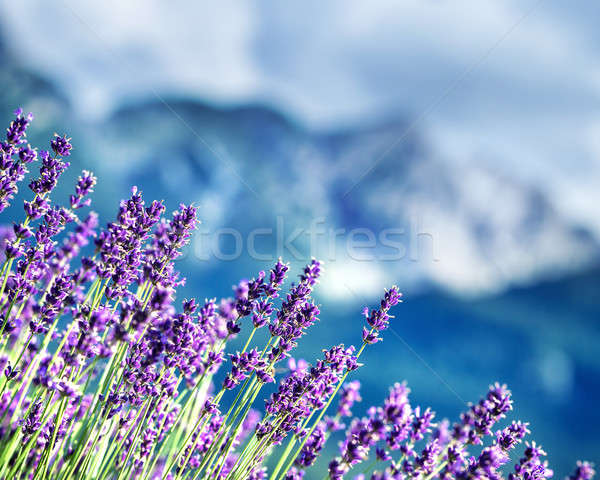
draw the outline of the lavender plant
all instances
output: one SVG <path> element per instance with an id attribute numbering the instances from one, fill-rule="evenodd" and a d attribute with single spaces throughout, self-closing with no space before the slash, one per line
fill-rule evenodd
<path id="1" fill-rule="evenodd" d="M 408 386 L 397 382 L 381 405 L 369 408 L 363 417 L 352 417 L 355 404 L 361 400 L 359 381 L 350 379 L 365 349 L 380 341 L 391 319 L 390 310 L 402 301 L 397 286 L 386 291 L 378 308 L 364 310 L 365 326 L 357 335 L 360 347 L 330 346 L 312 364 L 290 357 L 300 337 L 316 322 L 320 310 L 310 296 L 321 274 L 321 263 L 313 259 L 284 296 L 281 292 L 289 267 L 279 260 L 270 271 L 237 285 L 231 298 L 175 301 L 177 287 L 184 282 L 174 264 L 198 223 L 196 207 L 182 205 L 167 219 L 163 218 L 165 207 L 160 201 L 146 204 L 136 187 L 120 204 L 115 220 L 99 230 L 97 214 L 85 212 L 97 178 L 83 170 L 67 203 L 59 205 L 51 196 L 72 154 L 70 138 L 56 135 L 50 142 L 50 151 L 38 151 L 26 143 L 26 131 L 33 117 L 18 110 L 0 147 L 0 212 L 10 204 L 33 163 L 39 161 L 39 173 L 30 181 L 31 199 L 24 202 L 23 221 L 1 231 L 3 257 L 0 278 L 0 479 L 89 479 L 100 480 L 301 479 L 314 464 L 332 435 L 342 435 L 339 452 L 320 475 L 330 479 L 476 479 L 540 480 L 552 476 L 541 446 L 526 442 L 523 457 L 510 466 L 512 451 L 529 435 L 528 424 L 515 421 L 502 428 L 497 425 L 512 408 L 511 393 L 505 386 L 496 384 L 452 426 L 447 420 L 436 423 L 433 411 L 410 405 Z M 240 333 L 244 322 L 252 329 L 241 351 L 226 354 L 229 342 Z M 570 480 L 589 480 L 595 475 L 591 463 L 579 462 Z M 261 411 L 254 409 L 267 384 L 273 384 Z M 268 331 L 266 343 L 252 342 L 258 329 Z"/>

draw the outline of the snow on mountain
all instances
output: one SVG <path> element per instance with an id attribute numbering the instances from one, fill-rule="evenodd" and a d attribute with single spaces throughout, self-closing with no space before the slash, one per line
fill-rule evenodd
<path id="1" fill-rule="evenodd" d="M 328 272 L 322 290 L 331 297 L 343 300 L 372 297 L 394 281 L 414 290 L 434 285 L 467 295 L 495 292 L 514 284 L 528 283 L 583 268 L 598 260 L 597 231 L 586 221 L 557 208 L 546 184 L 524 180 L 517 170 L 512 174 L 501 163 L 474 156 L 458 162 L 442 148 L 446 143 L 433 142 L 421 127 L 408 129 L 409 117 L 331 130 L 310 129 L 278 110 L 254 104 L 219 108 L 190 99 L 165 97 L 169 107 L 157 100 L 129 102 L 107 118 L 83 121 L 71 110 L 61 88 L 19 66 L 18 59 L 4 51 L 1 95 L 9 110 L 21 104 L 37 113 L 32 140 L 42 139 L 45 132 L 66 129 L 76 138 L 77 166 L 94 169 L 103 180 L 98 186 L 96 207 L 106 219 L 113 216 L 114 199 L 126 196 L 130 184 L 138 184 L 150 197 L 165 198 L 170 208 L 180 201 L 200 204 L 204 235 L 196 243 L 190 256 L 198 269 L 219 269 L 213 255 L 206 261 L 215 232 L 221 228 L 237 229 L 244 245 L 238 259 L 251 261 L 248 240 L 255 229 L 270 229 L 271 234 L 254 235 L 258 256 L 251 267 L 239 267 L 246 272 L 266 264 L 265 254 L 281 255 L 299 264 L 314 255 L 326 260 Z"/>
<path id="2" fill-rule="evenodd" d="M 239 229 L 244 243 L 254 228 L 272 229 L 270 234 L 261 234 L 262 252 L 276 251 L 301 263 L 312 255 L 326 259 L 330 279 L 323 289 L 333 297 L 346 298 L 349 290 L 370 297 L 392 281 L 418 286 L 436 285 L 463 294 L 491 293 L 514 285 L 583 268 L 598 257 L 598 244 L 592 233 L 559 214 L 539 188 L 493 170 L 487 163 L 470 162 L 457 168 L 415 133 L 395 148 L 386 152 L 407 127 L 405 121 L 393 121 L 367 127 L 326 133 L 310 131 L 273 110 L 258 106 L 222 109 L 190 101 L 167 100 L 177 114 L 172 116 L 160 101 L 134 105 L 121 109 L 103 125 L 86 132 L 93 141 L 87 146 L 103 176 L 118 172 L 116 178 L 123 185 L 134 182 L 153 195 L 171 199 L 198 201 L 208 233 L 224 227 Z M 283 226 L 282 236 L 289 237 L 295 229 L 303 229 L 289 248 L 276 237 Z M 366 277 L 371 288 L 360 291 Z M 341 229 L 345 232 L 333 236 L 334 229 Z M 310 231 L 318 232 L 311 241 Z"/>

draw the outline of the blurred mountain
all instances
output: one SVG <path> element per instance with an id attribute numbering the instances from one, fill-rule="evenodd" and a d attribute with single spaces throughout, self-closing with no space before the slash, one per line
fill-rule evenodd
<path id="1" fill-rule="evenodd" d="M 291 250 L 282 252 L 284 257 L 304 261 L 312 255 L 327 259 L 334 278 L 342 276 L 353 286 L 359 286 L 367 271 L 377 284 L 374 293 L 392 280 L 417 287 L 438 286 L 460 293 L 473 294 L 497 292 L 511 285 L 525 284 L 584 268 L 598 260 L 598 241 L 586 228 L 557 213 L 539 188 L 508 177 L 476 162 L 467 162 L 459 167 L 447 161 L 402 119 L 338 132 L 313 132 L 266 106 L 222 107 L 181 99 L 146 101 L 125 106 L 102 124 L 86 129 L 84 149 L 102 178 L 112 178 L 98 189 L 108 198 L 122 197 L 129 184 L 136 184 L 153 197 L 177 201 L 196 201 L 201 207 L 201 215 L 208 232 L 229 226 L 239 231 L 244 241 L 254 228 L 276 228 L 277 216 L 289 232 L 319 223 L 322 230 L 345 228 L 344 234 L 335 239 L 326 231 L 310 245 L 305 231 Z M 378 237 L 369 252 L 348 250 L 346 241 L 352 229 L 368 229 L 377 237 L 383 229 L 394 229 L 394 247 L 382 245 Z M 275 234 L 261 237 L 261 252 L 280 250 Z M 334 297 L 347 296 L 347 290 L 328 284 L 325 289 Z"/>
<path id="2" fill-rule="evenodd" d="M 415 290 L 437 286 L 466 295 L 498 292 L 512 285 L 527 284 L 587 268 L 598 261 L 598 241 L 587 227 L 555 211 L 543 192 L 543 171 L 537 185 L 526 183 L 490 167 L 490 162 L 466 161 L 459 165 L 446 159 L 424 135 L 401 117 L 373 124 L 358 125 L 337 131 L 312 131 L 285 114 L 263 105 L 214 105 L 184 98 L 158 98 L 132 100 L 104 120 L 83 121 L 74 114 L 59 87 L 25 68 L 0 44 L 1 96 L 7 122 L 10 110 L 21 105 L 37 114 L 30 139 L 42 146 L 53 131 L 68 132 L 75 140 L 71 180 L 82 167 L 94 170 L 100 177 L 94 204 L 105 219 L 113 218 L 115 200 L 125 197 L 133 183 L 151 198 L 164 198 L 171 209 L 181 202 L 195 202 L 200 206 L 205 242 L 197 241 L 187 258 L 199 260 L 191 265 L 209 272 L 220 267 L 213 250 L 232 252 L 231 239 L 214 238 L 218 229 L 233 228 L 240 233 L 242 246 L 235 273 L 251 270 L 279 255 L 299 264 L 314 256 L 326 259 L 329 275 L 323 287 L 329 298 L 348 299 L 348 288 L 363 296 L 374 297 L 392 281 Z M 259 260 L 248 254 L 249 234 L 257 228 L 273 231 L 255 236 Z M 374 242 L 372 247 L 350 248 L 352 240 Z M 298 229 L 302 230 L 289 245 L 285 242 Z"/>

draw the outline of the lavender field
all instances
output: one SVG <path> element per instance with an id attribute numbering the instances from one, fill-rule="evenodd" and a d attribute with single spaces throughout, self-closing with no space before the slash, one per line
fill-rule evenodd
<path id="1" fill-rule="evenodd" d="M 64 2 L 54 8 L 36 0 L 0 8 L 0 119 L 7 128 L 1 142 L 0 189 L 0 478 L 186 479 L 467 478 L 591 478 L 599 461 L 597 398 L 600 393 L 600 227 L 596 213 L 600 175 L 597 106 L 597 5 L 584 0 L 577 9 L 544 2 L 397 2 L 305 4 L 205 5 L 184 2 L 170 9 L 156 1 L 97 4 Z"/>
<path id="2" fill-rule="evenodd" d="M 398 286 L 386 290 L 378 307 L 365 308 L 359 346 L 339 344 L 322 350 L 322 358 L 309 362 L 291 356 L 300 339 L 319 318 L 320 310 L 310 296 L 322 273 L 321 262 L 313 258 L 285 294 L 279 295 L 290 267 L 279 259 L 268 274 L 263 271 L 235 286 L 233 297 L 199 303 L 193 297 L 176 304 L 177 288 L 186 282 L 174 265 L 198 224 L 197 207 L 183 204 L 166 220 L 162 201 L 145 202 L 139 189 L 133 186 L 130 197 L 121 201 L 115 220 L 99 230 L 98 214 L 87 210 L 98 178 L 83 169 L 66 205 L 52 203 L 51 195 L 70 162 L 72 139 L 55 134 L 48 150 L 38 150 L 27 143 L 26 132 L 34 117 L 18 108 L 2 143 L 2 182 L 0 210 L 7 209 L 33 164 L 39 161 L 39 174 L 27 183 L 33 197 L 23 202 L 24 219 L 5 231 L 0 286 L 2 313 L 2 464 L 0 474 L 3 478 L 161 478 L 300 479 L 315 463 L 330 436 L 344 431 L 339 452 L 327 465 L 324 476 L 339 480 L 363 463 L 368 464 L 355 478 L 502 478 L 501 468 L 511 461 L 511 453 L 530 432 L 528 424 L 517 420 L 495 431 L 496 426 L 514 407 L 508 387 L 495 382 L 484 397 L 461 414 L 459 422 L 436 421 L 432 409 L 410 404 L 407 384 L 394 383 L 382 405 L 368 408 L 364 417 L 352 417 L 352 407 L 362 399 L 360 381 L 348 378 L 363 365 L 358 361 L 367 347 L 378 343 L 394 318 L 389 311 L 402 301 Z M 526 441 L 522 456 L 508 475 L 509 479 L 545 479 L 553 475 L 544 450 L 533 441 Z M 252 327 L 242 349 L 227 354 L 229 341 L 239 335 L 245 319 Z M 592 464 L 579 461 L 571 478 L 589 480 L 595 475 Z M 252 408 L 264 387 L 275 388 L 264 400 L 264 411 Z M 262 329 L 269 331 L 263 345 L 255 334 Z M 221 366 L 226 373 L 221 383 L 215 380 Z M 270 472 L 265 465 L 273 455 L 276 463 Z M 336 408 L 328 410 L 339 392 Z"/>

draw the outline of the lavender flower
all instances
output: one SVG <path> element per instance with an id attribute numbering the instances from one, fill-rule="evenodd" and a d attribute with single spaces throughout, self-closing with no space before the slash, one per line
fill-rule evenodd
<path id="1" fill-rule="evenodd" d="M 95 176 L 91 172 L 84 170 L 78 180 L 75 189 L 75 194 L 70 196 L 70 205 L 72 209 L 78 209 L 91 204 L 91 198 L 84 198 L 92 192 L 97 180 Z"/>
<path id="2" fill-rule="evenodd" d="M 18 145 L 24 141 L 23 137 L 25 137 L 27 128 L 33 119 L 33 114 L 29 113 L 25 116 L 23 115 L 23 111 L 20 107 L 14 111 L 15 118 L 7 129 L 6 139 L 9 144 Z"/>
<path id="3" fill-rule="evenodd" d="M 583 462 L 579 461 L 575 470 L 572 475 L 568 477 L 571 480 L 590 480 L 594 477 L 595 471 L 592 464 L 588 462 Z"/>
<path id="4" fill-rule="evenodd" d="M 541 459 L 546 456 L 546 452 L 534 442 L 530 444 L 527 444 L 525 451 L 522 457 L 514 468 L 514 473 L 510 473 L 508 476 L 508 480 L 544 480 L 553 476 L 553 472 L 548 467 L 546 461 Z"/>
<path id="5" fill-rule="evenodd" d="M 256 427 L 259 438 L 268 435 L 273 443 L 280 443 L 287 433 L 297 428 L 301 421 L 310 415 L 313 410 L 322 408 L 334 390 L 337 382 L 347 370 L 353 370 L 357 368 L 356 360 L 353 347 L 345 348 L 342 344 L 324 351 L 324 359 L 320 360 L 305 374 L 294 373 L 281 382 L 277 392 L 266 403 L 266 412 L 277 419 L 273 421 L 263 421 Z"/>
<path id="6" fill-rule="evenodd" d="M 351 409 L 356 402 L 360 402 L 362 399 L 360 395 L 360 382 L 357 380 L 344 384 L 340 392 L 340 399 L 338 404 L 337 415 L 339 417 L 351 417 L 352 415 Z"/>
<path id="7" fill-rule="evenodd" d="M 27 417 L 21 421 L 21 426 L 23 433 L 26 438 L 30 436 L 38 430 L 41 426 L 41 418 L 42 402 L 38 401 L 33 405 L 28 413 Z"/>
<path id="8" fill-rule="evenodd" d="M 50 156 L 49 152 L 45 151 L 41 151 L 39 155 L 42 161 L 42 165 L 40 169 L 40 176 L 36 179 L 30 182 L 29 186 L 32 191 L 42 198 L 49 193 L 55 188 L 62 173 L 68 168 L 69 164 L 63 161 L 59 158 Z"/>
<path id="9" fill-rule="evenodd" d="M 253 349 L 248 352 L 234 354 L 230 354 L 231 370 L 225 378 L 223 386 L 227 389 L 232 389 L 239 385 L 251 372 L 264 369 L 267 365 L 266 361 L 261 359 L 257 349 Z"/>
<path id="10" fill-rule="evenodd" d="M 290 267 L 279 259 L 269 271 L 235 285 L 233 298 L 178 301 L 176 292 L 186 279 L 174 267 L 198 223 L 196 206 L 181 204 L 168 220 L 162 218 L 165 208 L 161 202 L 146 203 L 136 187 L 120 204 L 115 220 L 101 229 L 95 212 L 79 217 L 82 208 L 88 206 L 97 178 L 83 170 L 65 207 L 50 198 L 68 165 L 63 159 L 72 153 L 71 138 L 55 135 L 50 142 L 51 151 L 38 151 L 26 143 L 26 132 L 33 117 L 18 110 L 0 147 L 0 211 L 7 207 L 28 173 L 27 166 L 40 158 L 40 173 L 28 183 L 34 195 L 23 203 L 25 216 L 0 231 L 2 264 L 0 279 L 0 479 L 74 478 L 108 480 L 210 480 L 297 480 L 311 476 L 331 436 L 344 430 L 338 456 L 328 461 L 328 478 L 341 479 L 364 461 L 356 478 L 376 480 L 403 479 L 502 479 L 516 447 L 529 435 L 528 424 L 516 421 L 504 426 L 497 426 L 512 408 L 511 392 L 503 385 L 493 384 L 483 399 L 471 406 L 451 428 L 446 420 L 435 424 L 432 409 L 411 406 L 407 385 L 395 382 L 381 405 L 368 408 L 363 416 L 353 418 L 360 396 L 360 382 L 346 378 L 359 367 L 358 358 L 368 344 L 377 343 L 389 325 L 391 308 L 402 300 L 396 286 L 386 292 L 378 308 L 363 311 L 368 326 L 356 334 L 360 347 L 336 345 L 311 364 L 290 354 L 321 313 L 312 296 L 322 273 L 322 264 L 314 258 L 284 295 L 281 290 Z M 543 450 L 533 442 L 526 443 L 523 455 L 508 476 L 508 480 L 542 480 L 552 475 Z M 241 350 L 231 353 L 230 340 L 243 332 L 244 321 L 255 327 Z M 579 462 L 569 480 L 591 480 L 595 472 L 590 462 Z M 255 409 L 262 391 L 266 398 L 263 415 Z M 262 344 L 256 330 L 268 326 L 267 340 Z M 269 473 L 271 455 L 276 467 Z M 338 407 L 327 410 L 335 399 Z M 287 358 L 287 369 L 279 366 Z"/>
<path id="11" fill-rule="evenodd" d="M 33 115 L 30 113 L 24 117 L 22 109 L 18 108 L 14 113 L 16 117 L 7 129 L 6 142 L 0 142 L 0 213 L 4 210 L 18 191 L 18 183 L 23 180 L 28 171 L 26 165 L 34 161 L 37 156 L 37 152 L 28 145 L 22 145 L 25 141 L 27 127 L 33 119 Z"/>
<path id="12" fill-rule="evenodd" d="M 381 301 L 380 308 L 369 310 L 366 306 L 363 313 L 370 328 L 371 329 L 363 328 L 363 342 L 370 344 L 375 343 L 382 340 L 378 333 L 388 328 L 389 321 L 390 317 L 388 313 L 391 307 L 398 304 L 401 300 L 402 295 L 396 286 L 393 286 L 390 290 L 386 291 L 384 298 Z"/>
<path id="13" fill-rule="evenodd" d="M 486 397 L 481 400 L 478 404 L 474 405 L 466 412 L 461 415 L 461 422 L 453 426 L 453 438 L 463 443 L 478 444 L 482 444 L 482 437 L 491 434 L 491 429 L 496 422 L 505 417 L 507 412 L 512 410 L 511 392 L 503 385 L 496 383 L 490 387 Z"/>
<path id="14" fill-rule="evenodd" d="M 64 134 L 62 137 L 55 133 L 54 138 L 51 142 L 51 147 L 54 152 L 57 156 L 64 157 L 69 156 L 72 148 L 70 141 L 71 139 L 66 137 Z"/>

